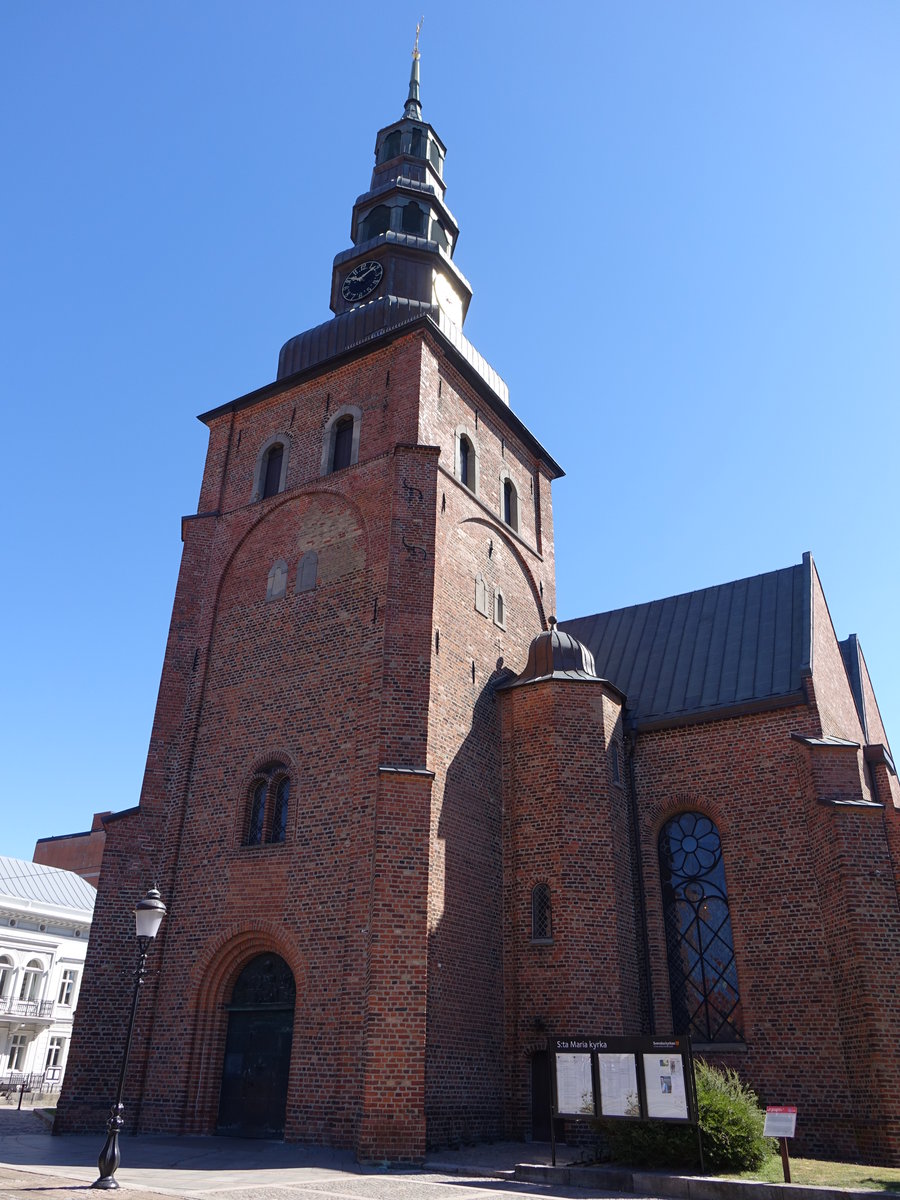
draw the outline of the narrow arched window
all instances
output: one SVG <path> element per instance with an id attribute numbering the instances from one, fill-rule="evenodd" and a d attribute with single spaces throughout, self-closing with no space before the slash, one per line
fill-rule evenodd
<path id="1" fill-rule="evenodd" d="M 518 527 L 517 495 L 515 487 L 510 479 L 506 478 L 503 482 L 503 519 L 506 524 L 516 531 Z"/>
<path id="2" fill-rule="evenodd" d="M 473 457 L 471 444 L 465 435 L 461 435 L 459 439 L 459 474 L 460 482 L 471 489 L 472 483 L 473 465 L 471 461 Z"/>
<path id="3" fill-rule="evenodd" d="M 418 129 L 413 129 L 410 138 L 410 148 L 409 152 L 411 156 L 424 159 L 426 151 L 426 140 L 422 131 Z"/>
<path id="4" fill-rule="evenodd" d="M 284 447 L 279 442 L 270 447 L 266 454 L 263 470 L 261 493 L 263 499 L 276 495 L 281 490 L 281 478 L 284 453 Z"/>
<path id="5" fill-rule="evenodd" d="M 255 784 L 252 790 L 246 844 L 255 845 L 262 843 L 263 839 L 267 784 L 264 779 Z"/>
<path id="6" fill-rule="evenodd" d="M 391 208 L 385 205 L 379 205 L 368 213 L 362 224 L 360 237 L 363 242 L 386 232 L 390 228 Z"/>
<path id="7" fill-rule="evenodd" d="M 339 419 L 334 428 L 334 445 L 332 458 L 331 471 L 337 471 L 343 469 L 351 465 L 354 424 L 353 417 L 348 415 Z"/>
<path id="8" fill-rule="evenodd" d="M 505 604 L 503 594 L 498 588 L 495 592 L 494 603 L 494 621 L 497 626 L 505 629 Z"/>
<path id="9" fill-rule="evenodd" d="M 381 150 L 380 161 L 383 162 L 400 154 L 401 148 L 401 131 L 395 130 L 384 139 Z"/>
<path id="10" fill-rule="evenodd" d="M 411 201 L 402 207 L 402 228 L 403 232 L 422 236 L 425 232 L 427 215 L 415 201 Z"/>
<path id="11" fill-rule="evenodd" d="M 358 460 L 361 432 L 362 410 L 354 405 L 342 405 L 332 415 L 325 426 L 323 432 L 320 470 L 322 477 L 356 464 Z"/>
<path id="12" fill-rule="evenodd" d="M 281 842 L 285 841 L 287 825 L 288 805 L 290 785 L 289 780 L 286 776 L 277 781 L 275 788 L 274 805 L 272 819 L 272 825 L 269 840 L 273 842 Z"/>
<path id="13" fill-rule="evenodd" d="M 549 885 L 545 883 L 539 883 L 533 888 L 531 896 L 531 911 L 532 941 L 548 941 L 552 938 L 551 898 Z"/>
<path id="14" fill-rule="evenodd" d="M 695 1040 L 708 1043 L 742 1041 L 743 1024 L 721 843 L 716 825 L 701 812 L 684 812 L 669 820 L 660 832 L 658 843 L 673 1018 L 676 1032 L 689 1032 Z"/>
<path id="15" fill-rule="evenodd" d="M 611 742 L 609 750 L 609 757 L 611 777 L 614 784 L 621 784 L 621 775 L 619 751 L 617 743 Z"/>
<path id="16" fill-rule="evenodd" d="M 285 765 L 275 762 L 259 771 L 251 784 L 245 845 L 260 845 L 264 843 L 278 843 L 286 841 L 290 790 L 290 781 Z"/>

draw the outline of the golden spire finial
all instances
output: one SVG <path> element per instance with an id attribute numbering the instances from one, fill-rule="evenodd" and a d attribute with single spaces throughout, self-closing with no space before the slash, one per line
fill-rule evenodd
<path id="1" fill-rule="evenodd" d="M 424 14 L 417 23 L 414 47 L 412 54 L 414 59 L 418 59 L 420 55 L 418 47 L 419 43 L 419 38 L 422 27 L 424 23 Z"/>

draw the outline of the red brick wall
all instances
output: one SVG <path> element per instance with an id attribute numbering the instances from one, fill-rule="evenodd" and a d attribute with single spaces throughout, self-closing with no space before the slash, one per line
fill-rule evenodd
<path id="1" fill-rule="evenodd" d="M 503 1086 L 503 1022 L 501 808 L 499 708 L 492 689 L 497 681 L 524 668 L 530 643 L 545 625 L 542 595 L 552 599 L 552 579 L 545 556 L 538 554 L 537 508 L 531 497 L 541 473 L 533 457 L 483 404 L 445 358 L 428 342 L 423 349 L 423 380 L 420 437 L 441 447 L 437 483 L 437 529 L 428 764 L 435 773 L 430 820 L 428 991 L 426 1114 L 430 1145 L 498 1136 L 502 1130 Z M 477 441 L 480 457 L 480 493 L 477 498 L 454 478 L 454 434 L 463 424 Z M 501 501 L 500 473 L 506 467 L 518 491 L 520 518 L 518 536 L 499 520 Z M 486 585 L 488 616 L 475 610 L 475 576 L 480 573 Z M 494 622 L 494 597 L 498 588 L 504 597 L 504 629 Z M 541 536 L 545 547 L 553 541 L 545 527 Z M 549 522 L 549 504 L 541 512 Z"/>
<path id="2" fill-rule="evenodd" d="M 897 911 L 878 809 L 851 814 L 823 808 L 818 789 L 863 800 L 856 756 L 839 770 L 840 779 L 815 774 L 806 747 L 791 738 L 791 732 L 818 734 L 814 711 L 798 708 L 640 735 L 635 748 L 635 778 L 641 821 L 656 1028 L 663 1032 L 672 1028 L 657 850 L 658 831 L 671 814 L 688 809 L 706 812 L 716 823 L 721 835 L 743 1012 L 746 1052 L 721 1054 L 720 1061 L 736 1066 L 767 1103 L 794 1103 L 799 1107 L 796 1152 L 885 1155 L 891 1144 L 892 1109 L 882 1107 L 878 1122 L 884 1136 L 866 1134 L 873 1099 L 863 1097 L 858 1063 L 862 1042 L 851 1033 L 869 1004 L 887 1005 L 894 982 L 877 981 L 883 964 L 896 954 L 899 938 L 889 947 Z M 868 927 L 850 913 L 870 897 L 872 886 L 879 893 L 878 916 Z M 876 1046 L 896 1036 L 895 1004 L 877 1033 Z M 870 863 L 880 867 L 884 875 L 867 885 Z"/>
<path id="3" fill-rule="evenodd" d="M 91 830 L 80 833 L 39 839 L 36 843 L 33 858 L 36 863 L 74 872 L 96 887 L 99 877 L 106 837 L 102 819 L 110 813 L 94 814 Z"/>
<path id="4" fill-rule="evenodd" d="M 298 984 L 285 1137 L 356 1147 L 364 1157 L 419 1158 L 426 1144 L 462 1128 L 498 1129 L 500 1026 L 499 920 L 500 872 L 498 743 L 488 683 L 501 655 L 520 670 L 531 637 L 540 629 L 541 560 L 535 551 L 534 509 L 522 503 L 522 538 L 499 528 L 499 481 L 481 505 L 453 479 L 453 428 L 474 415 L 475 395 L 437 351 L 437 342 L 418 332 L 238 411 L 213 416 L 198 518 L 184 522 L 185 546 L 139 816 L 119 822 L 101 885 L 94 960 L 110 961 L 123 934 L 122 903 L 141 896 L 152 873 L 170 909 L 156 954 L 159 969 L 136 1042 L 128 1115 L 145 1131 L 204 1133 L 215 1128 L 230 991 L 244 964 L 266 949 L 286 958 Z M 85 979 L 60 1128 L 97 1128 L 91 1097 L 110 1091 L 90 1055 L 114 1016 L 98 969 Z M 252 773 L 275 758 L 288 766 L 292 786 L 287 838 L 282 845 L 243 846 Z M 344 403 L 362 408 L 359 464 L 320 480 L 322 429 Z M 538 467 L 495 419 L 478 432 L 484 473 L 511 461 L 523 500 Z M 266 501 L 250 503 L 260 446 L 276 434 L 289 443 L 286 490 Z M 473 612 L 473 570 L 493 536 L 495 547 L 486 572 L 507 598 L 507 629 Z M 299 557 L 309 548 L 318 551 L 318 586 L 298 595 L 294 588 Z M 140 872 L 129 867 L 128 829 L 151 830 Z M 277 559 L 289 565 L 286 595 L 266 601 L 267 577 Z M 420 414 L 434 445 L 421 445 Z M 486 905 L 473 921 L 473 900 Z"/>
<path id="5" fill-rule="evenodd" d="M 530 684 L 503 692 L 503 731 L 504 965 L 506 1068 L 506 1130 L 511 1137 L 531 1135 L 531 1054 L 543 1047 L 545 1036 L 601 1032 L 611 1034 L 639 1033 L 641 1028 L 639 960 L 640 932 L 636 918 L 634 858 L 626 788 L 612 780 L 609 750 L 612 740 L 621 741 L 621 712 L 617 700 L 600 684 L 558 680 Z M 552 906 L 552 944 L 532 941 L 531 892 L 537 883 L 549 884 Z"/>

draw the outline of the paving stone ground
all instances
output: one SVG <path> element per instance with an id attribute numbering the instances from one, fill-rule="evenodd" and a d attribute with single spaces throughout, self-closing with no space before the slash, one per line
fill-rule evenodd
<path id="1" fill-rule="evenodd" d="M 476 1147 L 450 1154 L 449 1169 L 398 1171 L 359 1166 L 348 1153 L 318 1148 L 289 1147 L 278 1143 L 238 1143 L 230 1139 L 136 1139 L 121 1137 L 120 1192 L 144 1200 L 172 1200 L 172 1196 L 195 1200 L 465 1200 L 511 1200 L 538 1196 L 546 1200 L 586 1200 L 587 1196 L 617 1200 L 619 1193 L 523 1183 L 466 1173 L 467 1168 L 478 1173 L 510 1166 L 523 1147 Z M 95 1160 L 103 1143 L 103 1129 L 93 1138 L 51 1136 L 47 1121 L 34 1112 L 0 1104 L 0 1200 L 86 1200 L 97 1172 Z"/>

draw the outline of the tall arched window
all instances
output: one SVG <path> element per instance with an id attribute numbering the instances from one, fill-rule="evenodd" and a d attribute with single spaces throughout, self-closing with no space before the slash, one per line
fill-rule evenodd
<path id="1" fill-rule="evenodd" d="M 518 510 L 516 487 L 508 477 L 503 480 L 503 496 L 502 513 L 504 522 L 514 530 L 518 530 Z"/>
<path id="2" fill-rule="evenodd" d="M 275 434 L 259 447 L 254 474 L 254 485 L 251 500 L 256 501 L 276 495 L 285 489 L 289 454 L 289 441 L 286 434 Z"/>
<path id="3" fill-rule="evenodd" d="M 323 476 L 356 464 L 359 456 L 362 410 L 356 405 L 342 405 L 331 416 L 323 431 L 321 470 Z"/>
<path id="4" fill-rule="evenodd" d="M 427 215 L 415 201 L 410 201 L 402 207 L 402 228 L 403 232 L 419 235 L 424 235 L 426 228 Z"/>
<path id="5" fill-rule="evenodd" d="M 391 208 L 383 204 L 375 207 L 365 218 L 361 225 L 360 236 L 360 241 L 366 241 L 386 232 L 390 228 Z"/>
<path id="6" fill-rule="evenodd" d="M 400 154 L 401 150 L 401 131 L 395 130 L 384 139 L 381 150 L 380 161 L 383 162 Z"/>
<path id="7" fill-rule="evenodd" d="M 424 134 L 421 130 L 413 128 L 410 139 L 410 155 L 419 158 L 424 158 L 426 153 L 426 142 Z"/>
<path id="8" fill-rule="evenodd" d="M 251 784 L 245 838 L 245 845 L 260 845 L 264 843 L 278 843 L 286 841 L 290 783 L 289 776 L 284 764 L 275 762 L 259 771 Z"/>
<path id="9" fill-rule="evenodd" d="M 459 441 L 459 474 L 460 482 L 471 489 L 473 480 L 472 459 L 473 457 L 471 445 L 468 439 L 465 435 L 461 435 Z"/>
<path id="10" fill-rule="evenodd" d="M 341 418 L 336 424 L 334 430 L 334 444 L 331 469 L 335 471 L 343 469 L 351 465 L 354 421 L 352 417 L 348 415 Z"/>
<path id="11" fill-rule="evenodd" d="M 673 1018 L 676 1032 L 688 1032 L 700 1042 L 734 1042 L 743 1040 L 742 1015 L 721 845 L 717 827 L 706 815 L 696 812 L 684 812 L 669 820 L 660 832 L 658 848 L 663 899 Z"/>
<path id="12" fill-rule="evenodd" d="M 36 1001 L 40 998 L 41 984 L 43 976 L 43 967 L 40 961 L 35 959 L 28 962 L 24 970 L 19 995 L 19 1001 L 30 1002 Z"/>
<path id="13" fill-rule="evenodd" d="M 273 806 L 272 821 L 269 841 L 274 842 L 283 842 L 286 838 L 288 807 L 290 784 L 288 777 L 284 775 L 275 786 L 275 794 L 272 802 Z"/>
<path id="14" fill-rule="evenodd" d="M 532 889 L 531 907 L 532 941 L 547 941 L 552 940 L 551 897 L 549 885 L 545 883 L 539 883 Z"/>
<path id="15" fill-rule="evenodd" d="M 497 626 L 505 629 L 505 603 L 503 595 L 499 588 L 495 590 L 494 601 L 494 621 Z"/>
<path id="16" fill-rule="evenodd" d="M 267 498 L 277 494 L 280 489 L 281 470 L 284 452 L 282 444 L 275 444 L 269 450 L 266 457 L 262 487 L 262 498 Z"/>

